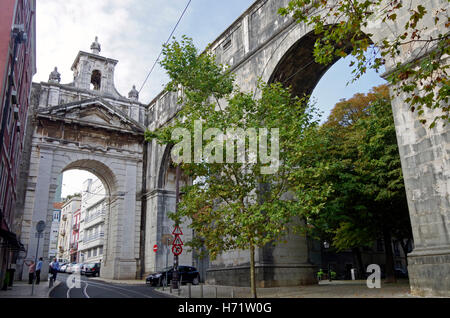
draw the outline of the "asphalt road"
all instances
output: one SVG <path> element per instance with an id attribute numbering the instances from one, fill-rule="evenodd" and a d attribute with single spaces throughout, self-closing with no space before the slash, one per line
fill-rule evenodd
<path id="1" fill-rule="evenodd" d="M 57 276 L 57 280 L 61 282 L 56 288 L 54 288 L 50 294 L 50 298 L 168 298 L 168 296 L 157 292 L 151 287 L 147 285 L 133 285 L 113 284 L 91 279 L 82 275 L 81 274 L 79 281 L 72 280 L 72 282 L 68 284 L 66 283 L 69 276 L 68 274 L 59 273 Z"/>

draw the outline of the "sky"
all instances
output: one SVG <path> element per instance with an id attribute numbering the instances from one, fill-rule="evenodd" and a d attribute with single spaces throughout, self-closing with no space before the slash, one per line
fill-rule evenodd
<path id="1" fill-rule="evenodd" d="M 127 96 L 133 85 L 140 89 L 150 69 L 161 51 L 162 44 L 166 41 L 188 1 L 183 0 L 38 0 L 37 5 L 37 74 L 33 77 L 34 82 L 47 81 L 51 71 L 57 66 L 62 78 L 61 83 L 70 83 L 73 79 L 73 74 L 70 68 L 79 50 L 90 52 L 90 46 L 97 35 L 102 48 L 101 55 L 119 60 L 115 74 L 115 85 L 122 96 Z M 192 37 L 197 47 L 202 50 L 213 41 L 252 4 L 254 0 L 193 0 L 174 35 L 179 39 L 183 34 Z M 313 93 L 313 98 L 324 114 L 324 121 L 333 107 L 342 98 L 350 98 L 356 93 L 366 93 L 373 87 L 385 82 L 376 73 L 370 72 L 356 83 L 349 86 L 345 85 L 351 80 L 350 60 L 346 59 L 337 62 L 323 77 Z M 162 89 L 169 79 L 158 64 L 140 95 L 140 102 L 149 103 Z M 93 175 L 86 172 L 68 172 L 64 177 L 63 196 L 80 191 L 82 182 Z"/>

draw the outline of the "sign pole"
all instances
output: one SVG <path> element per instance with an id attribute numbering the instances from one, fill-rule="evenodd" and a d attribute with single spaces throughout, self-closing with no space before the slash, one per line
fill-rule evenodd
<path id="1" fill-rule="evenodd" d="M 179 277 L 178 268 L 178 263 L 179 259 L 177 254 L 174 254 L 174 265 L 173 269 L 172 286 L 173 289 L 178 289 L 178 281 Z M 179 164 L 176 168 L 176 212 L 178 212 L 178 207 L 180 199 L 180 187 L 179 187 L 181 171 L 180 165 Z M 180 226 L 176 223 L 176 227 Z"/>
<path id="2" fill-rule="evenodd" d="M 37 247 L 35 257 L 34 268 L 35 266 L 35 271 L 33 275 L 32 287 L 31 296 L 33 296 L 34 292 L 35 281 L 36 275 L 37 263 L 39 250 L 40 238 L 44 230 L 46 225 L 44 221 L 39 221 L 36 226 L 36 235 L 38 240 L 37 241 Z"/>

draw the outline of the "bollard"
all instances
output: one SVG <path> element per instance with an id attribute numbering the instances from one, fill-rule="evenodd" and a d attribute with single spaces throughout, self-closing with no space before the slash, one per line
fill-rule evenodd
<path id="1" fill-rule="evenodd" d="M 172 294 L 173 289 L 172 288 L 172 284 L 170 284 L 170 294 Z"/>
<path id="2" fill-rule="evenodd" d="M 192 298 L 191 295 L 191 283 L 188 283 L 188 298 Z"/>
<path id="3" fill-rule="evenodd" d="M 231 293 L 231 298 L 235 298 L 235 292 L 233 287 Z"/>
<path id="4" fill-rule="evenodd" d="M 215 298 L 218 298 L 218 289 L 219 288 L 215 287 Z"/>
<path id="5" fill-rule="evenodd" d="M 180 296 L 181 292 L 181 282 L 180 285 L 178 287 L 178 296 Z"/>
<path id="6" fill-rule="evenodd" d="M 203 289 L 203 283 L 201 283 L 200 286 L 200 298 L 204 298 Z"/>
<path id="7" fill-rule="evenodd" d="M 50 277 L 49 282 L 49 288 L 52 288 L 53 286 L 53 277 Z"/>

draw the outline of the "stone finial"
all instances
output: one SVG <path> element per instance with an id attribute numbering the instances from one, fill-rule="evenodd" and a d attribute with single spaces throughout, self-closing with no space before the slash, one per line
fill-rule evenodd
<path id="1" fill-rule="evenodd" d="M 129 92 L 128 97 L 128 98 L 133 100 L 138 101 L 139 97 L 139 93 L 136 89 L 136 87 L 134 84 L 133 87 L 131 91 Z"/>
<path id="2" fill-rule="evenodd" d="M 61 79 L 61 75 L 58 71 L 56 66 L 54 69 L 55 70 L 50 73 L 48 82 L 53 83 L 60 83 Z"/>
<path id="3" fill-rule="evenodd" d="M 94 54 L 98 55 L 101 51 L 101 46 L 98 41 L 98 37 L 96 35 L 95 40 L 95 42 L 93 42 L 90 48 L 91 48 L 93 54 Z"/>

